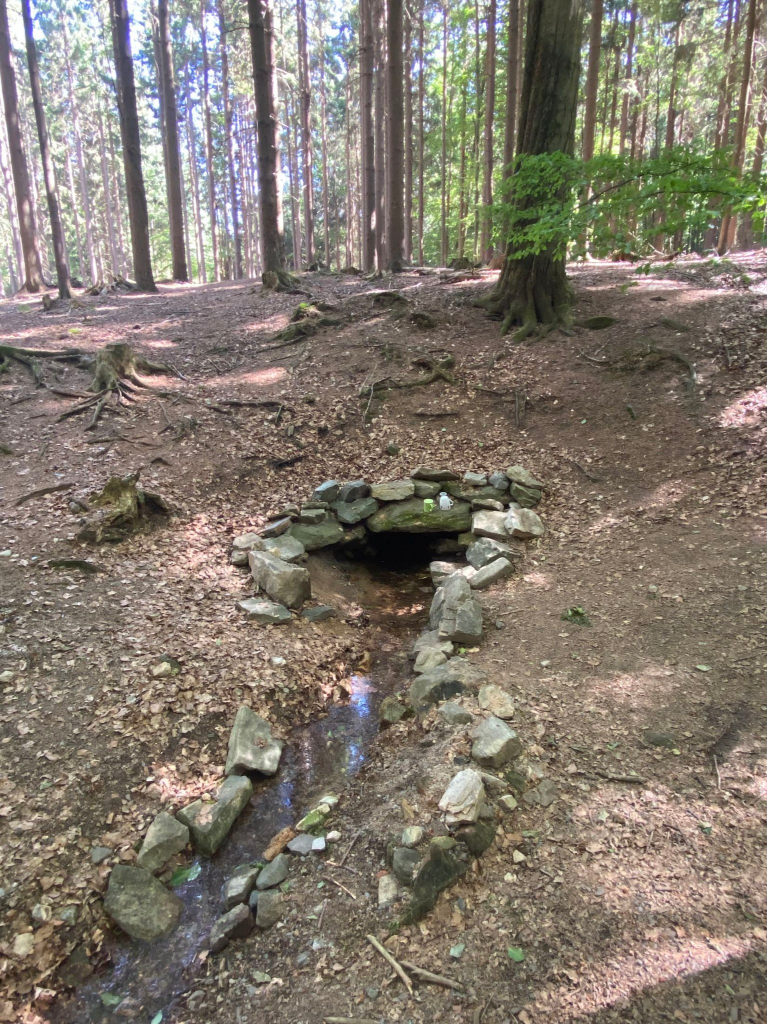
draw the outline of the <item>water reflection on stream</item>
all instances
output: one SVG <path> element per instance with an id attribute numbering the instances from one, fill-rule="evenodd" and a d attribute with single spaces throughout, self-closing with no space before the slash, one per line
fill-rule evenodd
<path id="1" fill-rule="evenodd" d="M 129 1007 L 136 1007 L 135 1019 L 149 1022 L 191 986 L 214 919 L 221 913 L 221 887 L 237 865 L 258 858 L 276 832 L 296 821 L 323 792 L 342 791 L 346 779 L 362 767 L 378 732 L 377 708 L 382 699 L 405 682 L 408 673 L 401 656 L 413 634 L 421 628 L 430 591 L 426 573 L 353 563 L 338 563 L 332 557 L 311 559 L 314 595 L 344 612 L 355 604 L 365 610 L 372 628 L 375 646 L 371 675 L 351 675 L 349 700 L 331 707 L 325 717 L 295 731 L 288 739 L 277 776 L 258 782 L 249 808 L 242 814 L 225 844 L 211 861 L 200 860 L 200 874 L 176 890 L 184 905 L 179 925 L 169 937 L 150 946 L 116 936 L 110 939 L 113 968 L 84 984 L 57 1019 L 62 1022 L 92 1022 L 130 1016 Z M 126 1000 L 123 1010 L 105 1007 L 101 999 L 104 993 Z"/>

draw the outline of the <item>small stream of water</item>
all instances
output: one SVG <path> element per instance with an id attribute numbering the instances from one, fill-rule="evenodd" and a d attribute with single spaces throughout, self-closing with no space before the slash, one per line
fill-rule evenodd
<path id="1" fill-rule="evenodd" d="M 294 731 L 288 738 L 277 776 L 258 782 L 250 804 L 235 825 L 227 841 L 212 860 L 200 859 L 200 875 L 175 890 L 184 906 L 178 927 L 165 939 L 150 945 L 134 942 L 115 933 L 108 939 L 112 968 L 87 981 L 57 1019 L 61 1022 L 99 1022 L 114 1018 L 115 1008 L 103 1006 L 103 993 L 126 1000 L 121 1017 L 135 1005 L 135 1019 L 150 1021 L 191 986 L 213 922 L 222 911 L 222 886 L 238 864 L 257 859 L 280 828 L 294 824 L 323 792 L 342 792 L 346 781 L 363 766 L 378 733 L 378 707 L 383 697 L 402 686 L 408 671 L 401 655 L 422 623 L 431 592 L 426 572 L 357 563 L 336 562 L 331 556 L 311 559 L 313 590 L 319 599 L 342 609 L 356 602 L 367 614 L 375 648 L 370 675 L 351 675 L 349 702 L 332 706 L 326 716 Z"/>

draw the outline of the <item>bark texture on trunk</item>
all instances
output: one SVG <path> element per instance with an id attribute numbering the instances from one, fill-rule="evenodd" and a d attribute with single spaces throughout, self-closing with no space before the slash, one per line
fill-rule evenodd
<path id="1" fill-rule="evenodd" d="M 517 151 L 519 155 L 561 152 L 573 154 L 580 61 L 580 48 L 583 19 L 582 0 L 529 0 L 525 63 Z M 556 256 L 552 248 L 536 255 L 516 257 L 514 244 L 510 241 L 503 271 L 496 287 L 483 303 L 493 312 L 503 317 L 503 334 L 516 325 L 515 339 L 520 340 L 536 329 L 539 324 L 554 325 L 568 323 L 572 297 L 565 271 L 564 257 Z"/>
<path id="2" fill-rule="evenodd" d="M 34 29 L 29 0 L 22 0 L 22 12 L 25 34 L 27 58 L 33 106 L 41 155 L 56 267 L 59 296 L 63 298 L 71 297 L 70 279 L 60 211 L 55 173 L 44 109 L 41 83 L 34 34 Z"/>
<path id="3" fill-rule="evenodd" d="M 493 199 L 493 123 L 495 100 L 495 65 L 496 21 L 497 9 L 496 0 L 490 0 L 487 21 L 486 50 L 486 113 L 484 127 L 484 146 L 483 203 L 481 238 L 481 255 L 486 262 L 490 262 L 494 255 L 491 206 Z"/>
<path id="4" fill-rule="evenodd" d="M 404 239 L 403 256 L 406 264 L 412 264 L 413 206 L 413 115 L 412 92 L 412 16 L 410 8 L 406 4 L 405 15 L 405 31 L 404 54 L 405 59 L 404 98 L 405 136 L 404 199 Z"/>
<path id="5" fill-rule="evenodd" d="M 740 174 L 743 170 L 745 155 L 746 134 L 748 125 L 749 95 L 752 69 L 757 11 L 757 0 L 749 0 L 746 18 L 746 34 L 744 48 L 739 103 L 735 127 L 734 144 L 732 163 L 734 169 Z M 722 255 L 734 244 L 737 219 L 729 207 L 723 215 L 718 244 L 718 253 Z"/>
<path id="6" fill-rule="evenodd" d="M 189 281 L 184 234 L 183 195 L 178 126 L 178 113 L 172 52 L 168 0 L 158 0 L 159 50 L 161 69 L 161 79 L 165 116 L 165 143 L 167 155 L 170 235 L 172 259 L 172 277 L 178 281 Z"/>
<path id="7" fill-rule="evenodd" d="M 375 225 L 376 205 L 375 156 L 373 106 L 373 75 L 374 57 L 371 0 L 360 0 L 360 115 L 362 182 L 362 219 L 363 223 L 362 240 L 362 268 L 365 273 L 372 272 L 375 264 Z M 347 265 L 351 262 L 351 253 L 347 251 Z M 350 219 L 347 213 L 347 233 L 349 229 Z"/>
<path id="8" fill-rule="evenodd" d="M 152 268 L 149 234 L 149 222 L 142 166 L 140 132 L 130 37 L 130 24 L 126 0 L 109 0 L 111 28 L 114 54 L 116 87 L 122 143 L 135 278 L 140 289 L 147 291 L 156 291 Z"/>
<path id="9" fill-rule="evenodd" d="M 389 230 L 388 247 L 388 269 L 393 272 L 401 272 L 403 264 L 404 230 L 404 107 L 403 82 L 403 0 L 388 0 L 387 36 L 388 40 L 387 65 L 388 106 L 387 201 Z"/>
<path id="10" fill-rule="evenodd" d="M 386 155 L 385 140 L 385 50 L 384 0 L 370 0 L 373 5 L 375 72 L 374 90 L 375 142 L 375 187 L 376 199 L 375 232 L 376 264 L 379 271 L 383 270 L 386 265 L 386 176 L 385 159 Z"/>
<path id="11" fill-rule="evenodd" d="M 209 62 L 207 46 L 206 15 L 206 0 L 201 0 L 200 9 L 200 39 L 203 65 L 202 92 L 204 120 L 204 132 L 208 195 L 208 202 L 211 238 L 214 277 L 214 281 L 220 281 L 220 269 L 215 180 L 213 162 L 213 137 L 209 82 Z"/>
<path id="12" fill-rule="evenodd" d="M 274 74 L 271 14 L 267 0 L 248 0 L 248 9 L 257 121 L 257 151 L 262 262 L 263 273 L 284 273 L 285 262 L 281 206 L 278 195 L 278 165 L 279 155 L 273 78 Z"/>
<path id="13" fill-rule="evenodd" d="M 514 157 L 518 99 L 517 90 L 518 69 L 520 0 L 509 0 L 509 10 L 507 56 L 506 102 L 504 134 L 504 163 L 503 174 L 504 182 L 508 182 L 512 174 L 512 166 Z"/>
<path id="14" fill-rule="evenodd" d="M 240 228 L 240 222 L 235 155 L 233 139 L 233 114 L 229 82 L 229 65 L 226 17 L 223 0 L 218 1 L 219 34 L 222 76 L 222 99 L 224 110 L 225 136 L 226 144 L 233 240 L 234 244 L 234 276 L 236 280 L 243 276 L 242 263 L 242 242 Z"/>
<path id="15" fill-rule="evenodd" d="M 24 286 L 31 293 L 39 292 L 44 286 L 43 273 L 37 235 L 29 174 L 23 144 L 19 112 L 17 89 L 12 59 L 6 0 L 0 0 L 0 84 L 2 88 L 11 170 L 13 179 L 25 275 Z"/>
<path id="16" fill-rule="evenodd" d="M 297 0 L 297 26 L 300 104 L 303 203 L 304 207 L 304 225 L 306 240 L 306 258 L 307 266 L 311 266 L 315 261 L 314 250 L 314 206 L 313 183 L 313 150 L 311 128 L 311 87 L 308 42 L 308 31 L 306 9 L 306 0 Z"/>
<path id="17" fill-rule="evenodd" d="M 585 91 L 585 101 L 582 155 L 584 160 L 590 160 L 594 154 L 595 133 L 599 78 L 601 47 L 603 12 L 603 0 L 593 0 L 591 15 L 588 64 Z"/>

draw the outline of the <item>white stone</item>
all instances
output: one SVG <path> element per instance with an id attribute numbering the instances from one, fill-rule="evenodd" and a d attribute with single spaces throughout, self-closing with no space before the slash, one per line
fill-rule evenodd
<path id="1" fill-rule="evenodd" d="M 439 808 L 445 813 L 446 823 L 451 824 L 468 824 L 476 822 L 479 818 L 481 807 L 485 800 L 485 791 L 480 774 L 473 769 L 467 768 L 457 773 L 451 781 L 439 802 Z"/>
<path id="2" fill-rule="evenodd" d="M 487 684 L 479 688 L 478 695 L 478 703 L 480 708 L 501 719 L 509 719 L 514 716 L 515 710 L 511 696 L 501 687 L 496 684 Z"/>
<path id="3" fill-rule="evenodd" d="M 544 536 L 545 528 L 539 516 L 532 510 L 519 507 L 512 507 L 506 515 L 505 524 L 507 532 L 510 536 L 527 539 Z"/>
<path id="4" fill-rule="evenodd" d="M 509 535 L 506 525 L 507 514 L 503 512 L 479 510 L 472 515 L 472 533 L 479 537 L 486 537 L 503 542 L 507 540 Z"/>
<path id="5" fill-rule="evenodd" d="M 471 589 L 482 589 L 513 574 L 514 570 L 513 564 L 506 558 L 499 558 L 475 572 L 469 581 Z"/>

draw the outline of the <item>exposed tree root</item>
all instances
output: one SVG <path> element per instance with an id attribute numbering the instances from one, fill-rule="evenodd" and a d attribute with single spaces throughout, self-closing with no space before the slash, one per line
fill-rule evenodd
<path id="1" fill-rule="evenodd" d="M 285 270 L 278 271 L 265 271 L 262 275 L 262 281 L 264 289 L 279 292 L 309 294 L 299 289 L 299 278 Z"/>
<path id="2" fill-rule="evenodd" d="M 313 303 L 300 303 L 292 315 L 287 326 L 274 336 L 274 340 L 289 343 L 314 335 L 322 327 L 338 326 L 341 321 L 337 318 L 325 314 L 336 311 L 336 307 L 321 301 Z"/>
<path id="3" fill-rule="evenodd" d="M 407 389 L 413 387 L 426 386 L 438 380 L 442 380 L 451 385 L 456 385 L 456 378 L 450 371 L 455 365 L 454 357 L 450 356 L 436 361 L 427 356 L 421 356 L 412 361 L 413 365 L 423 367 L 428 371 L 423 375 L 413 380 L 401 381 L 395 381 L 387 377 L 366 386 L 361 390 L 361 396 L 368 393 L 372 395 L 384 391 L 394 389 Z"/>
<path id="4" fill-rule="evenodd" d="M 487 295 L 475 301 L 475 305 L 486 309 L 490 315 L 502 320 L 501 334 L 511 334 L 512 341 L 520 342 L 534 334 L 541 335 L 561 327 L 568 328 L 571 323 L 572 290 L 566 278 L 564 260 L 553 260 L 546 252 L 520 259 L 507 258 L 496 287 Z"/>
<path id="5" fill-rule="evenodd" d="M 657 346 L 651 342 L 647 342 L 640 347 L 625 352 L 616 359 L 600 359 L 583 353 L 583 358 L 595 365 L 611 368 L 624 372 L 648 372 L 656 368 L 665 361 L 673 361 L 686 369 L 687 373 L 687 390 L 693 391 L 697 382 L 697 372 L 694 364 L 678 351 Z"/>

